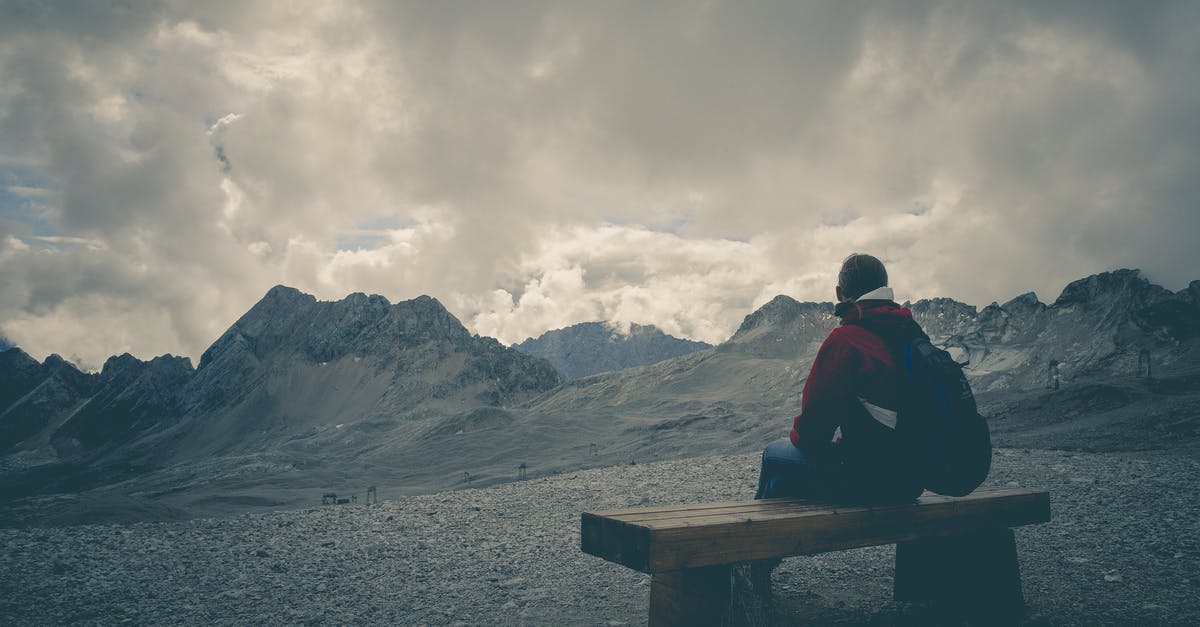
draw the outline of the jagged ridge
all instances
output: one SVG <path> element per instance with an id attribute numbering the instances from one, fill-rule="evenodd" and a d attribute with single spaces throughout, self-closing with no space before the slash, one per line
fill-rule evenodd
<path id="1" fill-rule="evenodd" d="M 536 338 L 531 338 L 512 346 L 521 352 L 546 359 L 567 379 L 575 379 L 598 373 L 651 364 L 675 357 L 711 347 L 708 343 L 671 337 L 652 325 L 631 324 L 627 333 L 603 322 L 585 322 L 561 329 L 551 330 Z"/>

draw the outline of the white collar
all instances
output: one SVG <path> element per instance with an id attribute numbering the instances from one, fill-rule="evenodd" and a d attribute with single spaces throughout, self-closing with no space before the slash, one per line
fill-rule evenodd
<path id="1" fill-rule="evenodd" d="M 858 302 L 869 300 L 890 300 L 894 301 L 894 294 L 892 288 L 885 286 L 883 286 L 859 296 L 855 301 Z"/>

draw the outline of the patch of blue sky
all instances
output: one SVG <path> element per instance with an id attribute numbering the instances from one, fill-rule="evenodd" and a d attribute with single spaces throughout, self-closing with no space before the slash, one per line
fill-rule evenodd
<path id="1" fill-rule="evenodd" d="M 391 242 L 391 231 L 417 226 L 420 222 L 407 218 L 390 216 L 386 216 L 373 219 L 339 233 L 335 240 L 335 250 L 372 250 Z"/>
<path id="2" fill-rule="evenodd" d="M 203 122 L 203 127 L 205 131 L 211 130 L 216 123 L 223 118 L 228 115 L 228 112 L 221 114 L 212 112 L 208 112 L 204 115 Z"/>
<path id="3" fill-rule="evenodd" d="M 23 225 L 32 236 L 51 237 L 60 235 L 60 231 L 53 220 L 53 215 L 47 204 L 48 200 L 57 192 L 57 184 L 45 177 L 35 168 L 17 164 L 0 166 L 0 220 Z"/>
<path id="4" fill-rule="evenodd" d="M 665 216 L 660 219 L 651 221 L 646 227 L 654 231 L 673 234 L 680 235 L 683 230 L 691 221 L 690 217 L 685 215 L 675 214 L 677 215 Z"/>
<path id="5" fill-rule="evenodd" d="M 932 205 L 926 202 L 918 201 L 914 201 L 906 212 L 911 215 L 920 216 L 926 214 L 932 209 Z"/>
<path id="6" fill-rule="evenodd" d="M 637 220 L 608 215 L 601 215 L 601 221 L 606 224 L 622 227 L 640 228 L 654 232 L 681 235 L 685 227 L 692 222 L 689 216 L 678 214 L 650 216 Z"/>
<path id="7" fill-rule="evenodd" d="M 214 144 L 214 150 L 216 158 L 221 165 L 221 169 L 224 174 L 229 174 L 232 170 L 231 164 L 225 152 L 223 144 Z"/>

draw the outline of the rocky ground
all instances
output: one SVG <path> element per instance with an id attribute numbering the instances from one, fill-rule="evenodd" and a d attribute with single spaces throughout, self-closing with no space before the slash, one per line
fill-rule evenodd
<path id="1" fill-rule="evenodd" d="M 0 546 L 6 567 L 0 571 L 0 614 L 8 624 L 474 624 L 643 624 L 647 618 L 649 577 L 579 552 L 579 511 L 657 504 L 751 498 L 757 471 L 756 456 L 738 455 L 603 468 L 497 486 L 389 500 L 373 506 L 349 505 L 181 522 L 0 530 Z M 999 448 L 990 484 L 1046 487 L 1052 491 L 1053 523 L 1019 529 L 1017 536 L 1030 624 L 1075 625 L 1121 624 L 1200 624 L 1200 464 L 1195 450 L 1093 454 Z M 892 624 L 917 622 L 912 609 L 890 602 L 893 548 L 878 547 L 786 560 L 773 577 L 780 624 Z"/>

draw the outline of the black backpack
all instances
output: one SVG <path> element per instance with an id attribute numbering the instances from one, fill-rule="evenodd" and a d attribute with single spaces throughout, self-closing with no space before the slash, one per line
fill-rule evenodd
<path id="1" fill-rule="evenodd" d="M 943 495 L 960 496 L 968 494 L 984 482 L 990 469 L 992 454 L 990 436 L 986 419 L 978 413 L 973 393 L 960 365 L 946 351 L 933 346 L 928 337 L 914 321 L 908 320 L 901 324 L 867 319 L 849 322 L 867 329 L 879 336 L 889 348 L 902 377 L 900 403 L 897 413 L 896 434 L 903 462 L 909 465 L 924 488 Z"/>

